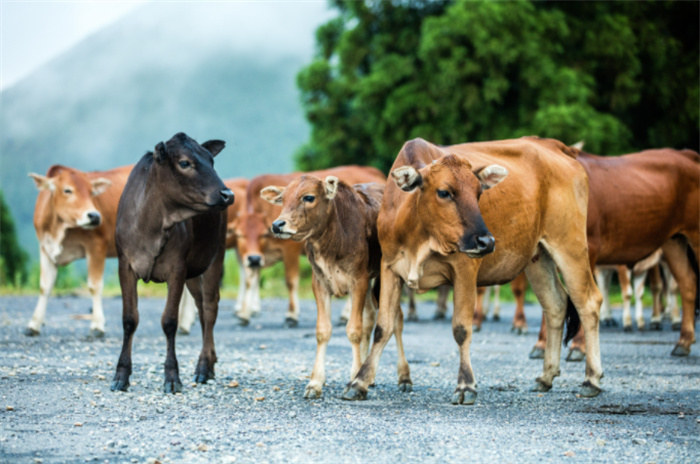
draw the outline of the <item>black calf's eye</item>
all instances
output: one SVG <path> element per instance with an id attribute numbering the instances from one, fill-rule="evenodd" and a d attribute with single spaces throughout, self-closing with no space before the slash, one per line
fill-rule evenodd
<path id="1" fill-rule="evenodd" d="M 315 200 L 315 196 L 311 195 L 305 195 L 302 199 L 302 201 L 307 203 L 311 203 Z"/>
<path id="2" fill-rule="evenodd" d="M 189 168 L 191 165 L 192 164 L 188 161 L 180 161 L 179 164 L 179 166 L 183 169 Z"/>
<path id="3" fill-rule="evenodd" d="M 447 199 L 451 197 L 451 193 L 445 190 L 439 190 L 438 188 L 437 193 L 438 197 L 443 199 Z"/>

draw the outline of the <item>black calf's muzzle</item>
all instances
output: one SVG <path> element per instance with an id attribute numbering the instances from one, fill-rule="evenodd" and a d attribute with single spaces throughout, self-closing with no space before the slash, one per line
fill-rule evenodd
<path id="1" fill-rule="evenodd" d="M 227 188 L 220 191 L 220 196 L 221 202 L 228 206 L 232 205 L 234 202 L 235 196 L 233 192 L 229 189 Z"/>

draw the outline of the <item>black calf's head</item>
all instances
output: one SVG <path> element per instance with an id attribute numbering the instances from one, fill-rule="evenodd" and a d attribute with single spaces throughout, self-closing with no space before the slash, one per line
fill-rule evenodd
<path id="1" fill-rule="evenodd" d="M 154 162 L 152 167 L 156 172 L 156 178 L 165 204 L 170 205 L 178 210 L 189 210 L 196 214 L 210 211 L 221 210 L 232 204 L 234 200 L 234 192 L 227 188 L 214 170 L 214 157 L 225 147 L 225 141 L 212 140 L 199 144 L 194 140 L 183 133 L 178 133 L 165 143 L 161 142 L 156 146 L 153 155 Z"/>

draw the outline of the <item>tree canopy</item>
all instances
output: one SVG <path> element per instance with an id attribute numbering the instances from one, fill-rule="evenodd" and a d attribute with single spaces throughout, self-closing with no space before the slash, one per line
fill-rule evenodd
<path id="1" fill-rule="evenodd" d="M 556 138 L 568 144 L 585 139 L 587 151 L 610 155 L 663 146 L 697 149 L 700 138 L 698 104 L 700 100 L 698 63 L 699 57 L 698 2 L 442 2 L 416 0 L 384 2 L 357 2 L 331 1 L 340 14 L 316 31 L 317 53 L 313 61 L 299 72 L 297 79 L 305 112 L 312 129 L 310 140 L 297 151 L 296 162 L 302 170 L 351 163 L 369 164 L 387 170 L 404 142 L 418 136 L 442 145 L 534 135 Z"/>
<path id="2" fill-rule="evenodd" d="M 25 283 L 27 275 L 27 267 L 28 255 L 21 247 L 18 242 L 14 222 L 3 196 L 2 190 L 0 190 L 0 284 L 4 285 L 11 284 L 11 285 Z"/>

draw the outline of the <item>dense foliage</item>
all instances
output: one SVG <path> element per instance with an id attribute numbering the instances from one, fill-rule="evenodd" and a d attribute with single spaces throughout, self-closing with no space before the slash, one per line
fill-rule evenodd
<path id="1" fill-rule="evenodd" d="M 17 237 L 14 221 L 11 215 L 10 211 L 5 202 L 2 190 L 0 190 L 0 285 L 19 285 L 26 282 L 28 254 L 20 247 Z"/>
<path id="2" fill-rule="evenodd" d="M 615 154 L 661 146 L 698 149 L 699 131 L 698 103 L 700 98 L 698 65 L 700 36 L 697 28 L 698 2 L 441 2 L 414 0 L 386 2 L 330 2 L 339 10 L 339 16 L 317 29 L 317 57 L 297 75 L 304 107 L 312 129 L 311 139 L 297 151 L 297 163 L 302 170 L 351 163 L 371 164 L 387 171 L 404 141 L 419 136 L 441 145 L 533 135 L 557 138 L 570 144 L 583 139 L 589 152 Z"/>

